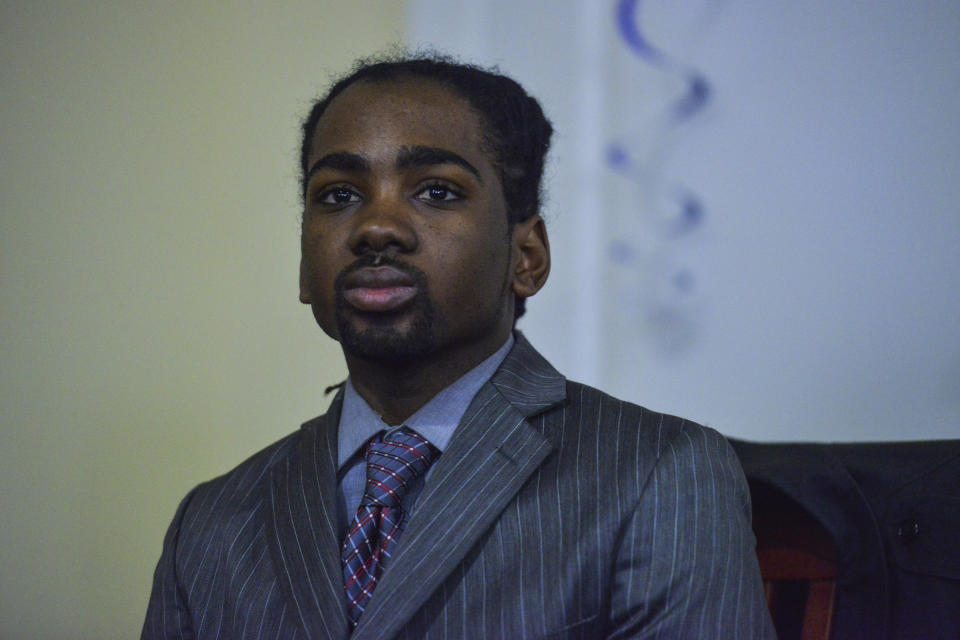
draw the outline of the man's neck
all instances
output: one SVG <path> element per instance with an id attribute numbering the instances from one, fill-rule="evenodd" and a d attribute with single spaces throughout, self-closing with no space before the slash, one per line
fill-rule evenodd
<path id="1" fill-rule="evenodd" d="M 479 348 L 453 353 L 439 351 L 418 359 L 399 362 L 362 359 L 344 352 L 352 384 L 358 393 L 387 424 L 397 425 L 402 423 L 441 391 L 478 365 L 500 348 L 509 336 L 486 342 Z"/>

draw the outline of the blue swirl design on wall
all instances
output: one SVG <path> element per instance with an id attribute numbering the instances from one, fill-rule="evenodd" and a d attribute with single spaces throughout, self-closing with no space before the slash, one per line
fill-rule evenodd
<path id="1" fill-rule="evenodd" d="M 657 248 L 653 251 L 640 249 L 626 237 L 614 239 L 608 246 L 607 255 L 613 265 L 627 269 L 648 269 L 654 263 L 662 281 L 646 285 L 657 292 L 645 296 L 645 315 L 649 321 L 648 326 L 662 351 L 675 354 L 691 345 L 695 337 L 697 320 L 689 302 L 696 291 L 696 277 L 689 268 L 677 264 L 671 244 L 696 232 L 703 225 L 706 209 L 693 191 L 683 186 L 671 185 L 667 188 L 654 179 L 654 190 L 666 192 L 670 211 L 656 211 L 660 224 L 655 226 Z M 618 0 L 614 9 L 618 35 L 631 52 L 645 64 L 682 78 L 684 90 L 665 107 L 659 126 L 667 130 L 683 125 L 705 109 L 711 98 L 711 85 L 703 74 L 653 45 L 642 30 L 640 15 L 643 0 Z M 609 144 L 606 150 L 606 161 L 610 169 L 643 185 L 656 173 L 640 159 L 642 149 L 629 141 L 630 135 L 625 133 L 622 139 Z M 655 207 L 664 208 L 657 198 Z M 630 153 L 632 145 L 638 153 Z"/>
<path id="2" fill-rule="evenodd" d="M 667 70 L 681 73 L 687 81 L 688 89 L 670 108 L 676 121 L 688 119 L 706 106 L 710 96 L 710 86 L 705 77 L 693 68 L 683 65 L 652 45 L 644 36 L 639 27 L 639 12 L 642 0 L 620 0 L 616 8 L 618 30 L 626 44 L 644 61 Z"/>

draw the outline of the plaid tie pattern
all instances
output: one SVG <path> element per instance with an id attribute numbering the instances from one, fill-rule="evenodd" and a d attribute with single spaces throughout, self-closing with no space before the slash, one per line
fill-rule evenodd
<path id="1" fill-rule="evenodd" d="M 411 483 L 424 474 L 438 452 L 426 439 L 408 428 L 404 427 L 380 440 L 379 436 L 370 441 L 365 450 L 367 478 L 363 498 L 342 546 L 341 555 L 348 606 L 348 614 L 352 624 L 356 624 L 365 607 L 388 560 L 393 552 L 405 524 L 401 501 Z"/>

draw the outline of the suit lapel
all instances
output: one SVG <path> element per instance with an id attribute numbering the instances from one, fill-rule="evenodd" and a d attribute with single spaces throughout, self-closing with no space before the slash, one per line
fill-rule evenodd
<path id="1" fill-rule="evenodd" d="M 299 435 L 297 449 L 285 464 L 276 466 L 272 474 L 269 500 L 270 514 L 267 525 L 267 536 L 271 555 L 288 609 L 298 617 L 308 638 L 347 638 L 348 633 L 337 531 L 336 486 L 337 434 L 342 398 L 342 390 L 334 400 L 326 414 L 303 425 Z"/>
<path id="2" fill-rule="evenodd" d="M 527 422 L 528 418 L 563 400 L 565 396 L 565 380 L 517 333 L 515 346 L 491 380 L 484 385 L 473 400 L 445 451 L 438 460 L 399 545 L 353 635 L 354 640 L 393 637 L 462 561 L 553 448 L 547 440 Z"/>

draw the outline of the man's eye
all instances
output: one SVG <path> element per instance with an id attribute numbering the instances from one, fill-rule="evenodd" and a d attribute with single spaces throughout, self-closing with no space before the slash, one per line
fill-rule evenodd
<path id="1" fill-rule="evenodd" d="M 320 203 L 325 204 L 345 204 L 359 201 L 360 197 L 357 193 L 345 187 L 335 187 L 325 191 L 320 194 L 319 199 Z"/>
<path id="2" fill-rule="evenodd" d="M 462 194 L 443 184 L 435 184 L 429 185 L 420 190 L 416 195 L 417 198 L 432 202 L 446 202 L 462 199 Z"/>

